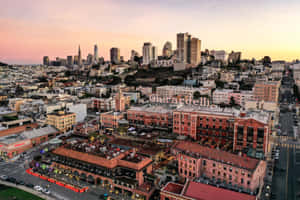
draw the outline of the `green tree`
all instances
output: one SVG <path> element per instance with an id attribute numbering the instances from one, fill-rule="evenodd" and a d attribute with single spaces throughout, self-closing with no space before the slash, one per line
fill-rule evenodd
<path id="1" fill-rule="evenodd" d="M 197 100 L 198 99 L 202 96 L 201 95 L 199 91 L 195 91 L 193 95 L 193 98 Z"/>

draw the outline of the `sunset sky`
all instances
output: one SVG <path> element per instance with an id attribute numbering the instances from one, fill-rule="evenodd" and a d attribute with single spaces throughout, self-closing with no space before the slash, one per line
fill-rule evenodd
<path id="1" fill-rule="evenodd" d="M 110 47 L 119 47 L 121 53 L 127 60 L 132 49 L 141 52 L 143 43 L 148 41 L 157 46 L 160 55 L 163 44 L 167 41 L 171 41 L 174 49 L 176 45 L 176 32 L 187 32 L 202 40 L 202 49 L 218 49 L 242 51 L 242 58 L 255 58 L 259 59 L 266 55 L 271 56 L 273 60 L 278 59 L 292 60 L 300 57 L 300 0 L 294 0 L 0 0 L 0 61 L 12 64 L 29 64 L 42 63 L 42 57 L 47 54 L 52 60 L 56 57 L 64 57 L 77 54 L 78 45 L 81 45 L 83 57 L 93 52 L 93 45 L 98 43 L 99 55 L 108 58 Z"/>

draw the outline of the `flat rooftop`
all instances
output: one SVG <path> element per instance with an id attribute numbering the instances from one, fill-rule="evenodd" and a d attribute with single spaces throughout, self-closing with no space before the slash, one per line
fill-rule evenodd
<path id="1" fill-rule="evenodd" d="M 140 107 L 135 106 L 134 108 L 134 106 L 127 110 L 130 111 L 135 111 L 144 112 L 155 113 L 159 113 L 163 114 L 172 113 L 172 111 L 175 109 L 170 108 L 172 107 L 164 106 L 159 106 L 150 105 L 146 105 L 142 106 L 138 106 Z"/>

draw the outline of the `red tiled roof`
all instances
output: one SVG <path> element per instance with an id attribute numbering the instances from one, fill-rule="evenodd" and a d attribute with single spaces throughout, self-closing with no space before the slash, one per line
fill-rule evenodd
<path id="1" fill-rule="evenodd" d="M 182 190 L 184 186 L 182 185 L 171 182 L 169 182 L 163 189 L 163 191 L 165 191 L 177 194 L 181 194 Z"/>
<path id="2" fill-rule="evenodd" d="M 254 200 L 257 198 L 254 196 L 250 195 L 233 191 L 221 188 L 218 188 L 210 185 L 194 182 L 190 182 L 187 184 L 189 184 L 184 194 L 184 196 L 190 197 L 195 199 L 198 200 Z"/>
<path id="3" fill-rule="evenodd" d="M 181 141 L 181 142 L 176 143 L 173 148 L 186 151 L 186 152 L 195 153 L 213 160 L 219 161 L 227 163 L 231 163 L 232 165 L 242 167 L 246 169 L 253 170 L 255 169 L 259 162 L 259 160 L 247 157 L 244 157 L 234 154 L 220 150 L 214 149 L 200 145 L 196 143 L 192 142 Z"/>

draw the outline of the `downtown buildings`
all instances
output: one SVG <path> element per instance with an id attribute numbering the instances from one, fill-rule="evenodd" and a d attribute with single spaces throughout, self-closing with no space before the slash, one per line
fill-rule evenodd
<path id="1" fill-rule="evenodd" d="M 177 36 L 177 58 L 180 63 L 187 63 L 192 65 L 193 66 L 197 66 L 201 61 L 201 40 L 200 40 L 197 38 L 193 37 L 187 33 L 178 33 Z"/>

